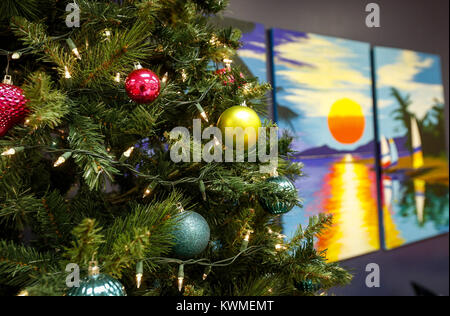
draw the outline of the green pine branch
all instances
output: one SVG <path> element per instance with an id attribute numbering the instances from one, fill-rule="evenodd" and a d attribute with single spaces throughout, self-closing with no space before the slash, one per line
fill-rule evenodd
<path id="1" fill-rule="evenodd" d="M 115 174 L 119 174 L 119 170 L 114 167 L 111 162 L 112 158 L 105 148 L 104 137 L 98 124 L 95 124 L 91 118 L 78 115 L 73 117 L 73 122 L 69 129 L 68 141 L 72 149 L 86 151 L 94 155 L 87 155 L 80 153 L 73 154 L 73 158 L 83 173 L 83 177 L 87 185 L 92 189 L 99 189 L 104 182 L 103 174 L 111 180 Z M 103 157 L 107 157 L 109 159 L 104 159 Z"/>
<path id="2" fill-rule="evenodd" d="M 33 284 L 36 278 L 49 272 L 53 269 L 53 258 L 51 254 L 47 253 L 43 254 L 39 253 L 34 249 L 30 247 L 26 247 L 2 240 L 0 242 L 0 277 L 1 283 L 13 286 L 18 286 L 22 287 Z"/>
<path id="3" fill-rule="evenodd" d="M 49 75 L 42 72 L 39 72 L 31 74 L 26 84 L 23 88 L 26 96 L 31 101 L 27 104 L 32 112 L 27 119 L 29 120 L 28 125 L 35 129 L 48 127 L 52 129 L 57 127 L 61 124 L 62 120 L 70 111 L 69 101 L 64 94 L 56 89 Z"/>
<path id="4" fill-rule="evenodd" d="M 100 255 L 104 258 L 103 262 L 105 271 L 118 276 L 121 276 L 123 270 L 134 266 L 139 261 L 151 257 L 159 257 L 169 254 L 172 243 L 172 238 L 171 233 L 176 223 L 174 216 L 178 211 L 176 207 L 177 203 L 185 201 L 180 193 L 174 191 L 165 199 L 156 203 L 154 202 L 145 206 L 136 204 L 132 206 L 132 210 L 130 214 L 116 220 L 105 233 L 107 243 L 101 248 Z M 155 267 L 155 263 L 150 261 L 146 263 L 151 267 Z"/>
<path id="5" fill-rule="evenodd" d="M 104 238 L 101 232 L 102 229 L 98 227 L 98 225 L 95 220 L 91 219 L 85 218 L 80 224 L 73 229 L 73 233 L 74 239 L 71 243 L 70 247 L 66 248 L 65 255 L 69 262 L 77 264 L 81 266 L 86 266 L 91 260 L 96 260 L 99 247 L 104 242 Z"/>

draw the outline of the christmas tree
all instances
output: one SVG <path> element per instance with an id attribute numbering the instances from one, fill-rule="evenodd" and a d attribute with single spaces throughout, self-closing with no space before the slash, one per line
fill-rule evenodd
<path id="1" fill-rule="evenodd" d="M 326 231 L 333 221 L 330 216 L 311 217 L 308 227 L 300 227 L 292 240 L 282 235 L 281 214 L 302 203 L 291 181 L 302 175 L 302 164 L 289 162 L 291 137 L 280 135 L 276 165 L 271 166 L 259 159 L 251 161 L 251 145 L 262 140 L 246 133 L 243 160 L 231 163 L 219 161 L 234 144 L 222 144 L 220 137 L 199 140 L 195 135 L 195 125 L 244 128 L 251 127 L 269 131 L 275 124 L 264 118 L 270 86 L 251 77 L 231 61 L 240 44 L 240 32 L 232 28 L 220 28 L 210 20 L 226 8 L 225 0 L 77 0 L 73 3 L 53 0 L 2 0 L 0 7 L 1 66 L 5 75 L 0 94 L 0 295 L 182 295 L 314 295 L 350 281 L 351 276 L 335 263 L 326 262 L 326 253 L 314 250 L 314 237 Z M 170 131 L 180 127 L 189 134 L 189 146 L 180 146 Z M 216 160 L 197 159 L 199 150 L 215 156 Z"/>

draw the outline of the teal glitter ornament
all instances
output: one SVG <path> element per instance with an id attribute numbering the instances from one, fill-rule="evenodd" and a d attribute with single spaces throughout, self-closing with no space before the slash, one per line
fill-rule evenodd
<path id="1" fill-rule="evenodd" d="M 295 282 L 295 286 L 299 291 L 307 293 L 310 292 L 315 292 L 319 291 L 321 287 L 320 284 L 315 283 L 314 284 L 312 280 L 308 279 L 308 280 L 297 282 Z"/>
<path id="2" fill-rule="evenodd" d="M 184 211 L 181 205 L 179 203 L 177 206 L 181 211 L 179 220 L 175 227 L 173 234 L 175 238 L 175 243 L 172 249 L 175 256 L 182 258 L 189 258 L 194 257 L 204 251 L 208 245 L 210 238 L 210 228 L 206 220 L 198 213 L 190 211 Z"/>
<path id="3" fill-rule="evenodd" d="M 117 280 L 105 274 L 99 273 L 99 268 L 95 262 L 90 263 L 89 270 L 89 276 L 80 281 L 80 287 L 73 287 L 68 291 L 67 296 L 127 296 L 123 285 Z"/>
<path id="4" fill-rule="evenodd" d="M 260 202 L 264 210 L 270 213 L 275 215 L 282 214 L 289 212 L 294 206 L 294 204 L 288 203 L 281 201 L 275 201 L 269 198 L 264 197 L 260 197 Z M 277 176 L 279 175 L 268 178 L 266 181 L 272 183 L 278 184 L 277 192 L 290 191 L 296 191 L 294 184 L 287 178 L 283 176 Z"/>

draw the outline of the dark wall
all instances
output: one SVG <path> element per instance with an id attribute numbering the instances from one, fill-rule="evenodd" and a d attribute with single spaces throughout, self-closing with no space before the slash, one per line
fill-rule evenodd
<path id="1" fill-rule="evenodd" d="M 265 24 L 267 28 L 275 27 L 339 37 L 368 42 L 374 45 L 402 48 L 441 55 L 446 105 L 446 115 L 448 120 L 449 89 L 449 0 L 292 0 L 231 0 L 226 16 Z M 337 295 L 415 295 L 409 282 L 414 281 L 442 295 L 449 295 L 449 234 L 387 252 L 383 251 L 345 261 L 343 265 L 353 270 L 355 277 L 353 283 L 348 287 L 331 291 Z M 365 24 L 366 15 L 365 8 L 370 1 L 379 4 L 381 9 L 381 28 L 368 28 Z M 366 272 L 365 268 L 368 263 L 376 263 L 380 265 L 381 273 L 381 287 L 369 289 L 365 285 Z M 448 148 L 448 123 L 447 125 L 447 150 Z"/>

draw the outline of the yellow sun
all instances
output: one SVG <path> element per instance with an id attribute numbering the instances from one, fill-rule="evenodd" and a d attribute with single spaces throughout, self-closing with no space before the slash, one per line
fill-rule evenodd
<path id="1" fill-rule="evenodd" d="M 352 144 L 358 141 L 363 135 L 365 128 L 365 119 L 362 108 L 359 104 L 352 100 L 347 98 L 343 98 L 335 102 L 331 107 L 328 117 L 328 125 L 331 135 L 339 142 L 345 144 Z"/>

